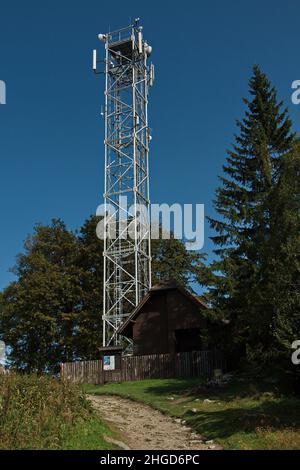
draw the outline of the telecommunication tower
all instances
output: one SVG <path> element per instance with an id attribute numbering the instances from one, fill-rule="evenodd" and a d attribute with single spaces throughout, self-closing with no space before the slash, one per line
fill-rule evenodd
<path id="1" fill-rule="evenodd" d="M 103 346 L 112 346 L 121 344 L 117 332 L 119 327 L 131 313 L 151 287 L 150 207 L 149 192 L 149 145 L 151 138 L 148 122 L 148 94 L 154 80 L 154 66 L 147 62 L 153 48 L 144 40 L 142 27 L 137 18 L 132 25 L 106 34 L 99 34 L 98 38 L 105 43 L 104 73 L 105 77 L 105 103 L 103 111 L 105 123 L 104 153 L 105 167 L 104 196 L 104 282 L 103 305 Z M 96 50 L 93 50 L 93 69 L 97 73 L 98 63 Z"/>

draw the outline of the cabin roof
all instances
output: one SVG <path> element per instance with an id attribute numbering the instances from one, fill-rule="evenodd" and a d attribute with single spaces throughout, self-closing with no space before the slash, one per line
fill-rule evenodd
<path id="1" fill-rule="evenodd" d="M 126 320 L 118 329 L 118 334 L 125 335 L 126 337 L 126 332 L 131 324 L 135 321 L 136 317 L 140 314 L 142 308 L 155 293 L 162 291 L 172 290 L 176 290 L 180 291 L 183 295 L 195 304 L 196 304 L 199 309 L 207 309 L 208 307 L 205 303 L 198 298 L 192 294 L 175 280 L 168 280 L 166 281 L 162 281 L 157 284 L 151 288 L 132 313 Z"/>

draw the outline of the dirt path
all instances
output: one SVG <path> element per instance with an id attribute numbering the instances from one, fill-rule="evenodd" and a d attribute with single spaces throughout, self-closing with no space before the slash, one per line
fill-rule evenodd
<path id="1" fill-rule="evenodd" d="M 212 442 L 205 443 L 199 435 L 193 433 L 191 429 L 181 424 L 180 420 L 175 420 L 159 412 L 148 406 L 119 397 L 103 395 L 100 396 L 88 395 L 95 408 L 100 411 L 102 418 L 120 433 L 124 445 L 122 447 L 134 450 L 201 450 L 216 449 L 219 447 Z"/>

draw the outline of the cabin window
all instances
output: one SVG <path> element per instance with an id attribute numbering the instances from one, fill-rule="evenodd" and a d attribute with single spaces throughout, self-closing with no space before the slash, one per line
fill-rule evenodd
<path id="1" fill-rule="evenodd" d="M 175 330 L 175 352 L 185 352 L 201 350 L 201 343 L 200 328 L 190 328 L 188 329 L 181 329 Z"/>

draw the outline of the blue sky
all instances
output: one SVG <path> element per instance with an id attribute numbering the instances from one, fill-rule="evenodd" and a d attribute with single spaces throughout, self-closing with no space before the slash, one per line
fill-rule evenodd
<path id="1" fill-rule="evenodd" d="M 0 289 L 13 278 L 8 271 L 14 264 L 16 254 L 22 250 L 23 242 L 36 222 L 48 223 L 53 217 L 61 217 L 70 228 L 78 228 L 102 201 L 103 185 L 103 122 L 100 116 L 100 109 L 103 102 L 103 81 L 93 75 L 91 68 L 91 51 L 96 46 L 102 47 L 97 38 L 98 33 L 128 25 L 130 18 L 141 17 L 146 38 L 153 47 L 152 59 L 156 67 L 156 82 L 151 94 L 150 107 L 150 124 L 153 130 L 151 153 L 151 202 L 204 203 L 207 216 L 213 214 L 212 201 L 224 160 L 235 131 L 235 120 L 243 115 L 242 97 L 247 95 L 247 85 L 253 63 L 259 63 L 279 90 L 279 95 L 289 106 L 295 129 L 299 130 L 300 106 L 291 105 L 291 82 L 300 78 L 300 69 L 298 57 L 300 4 L 290 0 L 283 2 L 276 0 L 243 2 L 235 0 L 168 2 L 115 1 L 111 2 L 88 0 L 84 2 L 64 0 L 58 1 L 14 0 L 0 4 L 0 79 L 7 83 L 7 105 L 0 105 L 0 184 L 1 198 Z M 207 226 L 204 251 L 211 253 L 212 247 L 208 238 L 211 233 Z"/>

